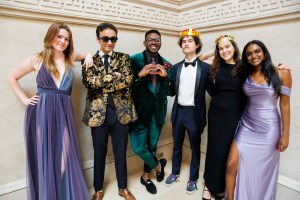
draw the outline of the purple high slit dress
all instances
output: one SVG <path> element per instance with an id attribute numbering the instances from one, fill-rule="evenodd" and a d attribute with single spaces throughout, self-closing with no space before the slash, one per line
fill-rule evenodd
<path id="1" fill-rule="evenodd" d="M 276 200 L 276 195 L 277 184 L 279 169 L 279 158 L 280 154 L 278 150 L 278 145 L 281 135 L 281 119 L 277 107 L 278 97 L 274 93 L 273 87 L 266 84 L 255 84 L 249 76 L 242 87 L 247 98 L 247 103 L 236 132 L 235 139 L 239 153 L 240 158 L 236 180 L 236 184 L 234 198 L 236 200 Z M 281 93 L 288 96 L 290 95 L 291 89 L 281 85 Z"/>
<path id="2" fill-rule="evenodd" d="M 37 92 L 39 96 L 39 101 L 37 105 L 27 107 L 25 119 L 25 137 L 27 160 L 27 200 L 88 200 L 90 197 L 83 174 L 81 158 L 71 99 L 71 93 L 73 78 L 73 72 L 70 68 L 68 75 L 64 74 L 58 90 L 52 77 L 43 64 L 40 69 L 36 78 L 37 84 Z"/>

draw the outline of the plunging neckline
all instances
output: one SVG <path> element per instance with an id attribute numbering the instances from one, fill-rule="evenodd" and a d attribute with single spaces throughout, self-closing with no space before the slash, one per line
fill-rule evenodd
<path id="1" fill-rule="evenodd" d="M 49 72 L 48 72 L 51 77 L 54 84 L 56 88 L 56 89 L 60 89 L 61 85 L 65 75 L 66 70 L 64 70 L 64 73 L 63 73 L 59 82 L 60 82 L 59 85 L 57 85 L 55 80 L 51 73 Z"/>
<path id="2" fill-rule="evenodd" d="M 63 75 L 62 73 L 62 77 L 60 81 L 59 80 L 59 85 L 57 85 L 54 79 L 54 78 L 50 72 L 49 72 L 44 63 L 42 63 L 42 65 L 38 72 L 38 74 L 41 73 L 41 69 L 44 67 L 45 69 L 43 70 L 46 70 L 48 75 L 50 76 L 54 86 L 55 86 L 55 88 L 59 90 L 61 87 L 61 85 L 64 79 L 66 73 L 66 69 L 65 68 Z"/>

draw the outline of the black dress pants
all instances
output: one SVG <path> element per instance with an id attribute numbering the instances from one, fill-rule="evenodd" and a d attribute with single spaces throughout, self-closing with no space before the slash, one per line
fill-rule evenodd
<path id="1" fill-rule="evenodd" d="M 129 126 L 122 124 L 118 121 L 115 108 L 107 104 L 107 109 L 105 122 L 101 126 L 97 127 L 91 127 L 93 143 L 94 151 L 94 188 L 96 192 L 103 189 L 104 176 L 105 168 L 105 161 L 107 153 L 108 141 L 108 137 L 110 133 L 112 141 L 112 146 L 115 159 L 115 163 L 116 175 L 119 189 L 125 189 L 127 186 L 127 175 L 126 152 L 128 140 L 128 136 Z"/>
<path id="2" fill-rule="evenodd" d="M 176 121 L 172 124 L 173 132 L 173 137 L 174 141 L 172 161 L 172 174 L 179 175 L 181 166 L 182 158 L 182 149 L 185 136 L 185 132 L 187 131 L 191 148 L 192 156 L 190 166 L 190 172 L 189 181 L 194 181 L 198 180 L 199 176 L 200 158 L 201 153 L 200 151 L 201 135 L 204 129 L 199 129 L 197 125 L 195 111 L 195 106 L 184 106 L 178 105 L 178 109 L 176 115 Z"/>

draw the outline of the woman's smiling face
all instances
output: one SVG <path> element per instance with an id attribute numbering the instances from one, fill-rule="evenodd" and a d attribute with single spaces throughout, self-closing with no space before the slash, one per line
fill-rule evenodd
<path id="1" fill-rule="evenodd" d="M 255 44 L 251 44 L 247 47 L 246 52 L 246 56 L 249 64 L 255 67 L 261 67 L 264 59 L 264 53 L 262 49 L 259 45 Z"/>

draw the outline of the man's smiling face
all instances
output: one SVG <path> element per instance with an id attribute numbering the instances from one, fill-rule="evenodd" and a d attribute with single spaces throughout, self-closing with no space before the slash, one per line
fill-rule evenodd
<path id="1" fill-rule="evenodd" d="M 156 56 L 161 46 L 161 37 L 156 33 L 151 33 L 146 36 L 146 40 L 144 41 L 144 45 L 146 48 L 146 49 L 150 54 L 151 55 Z"/>

